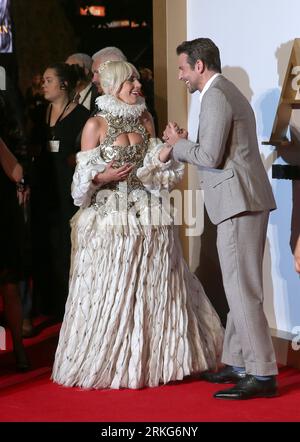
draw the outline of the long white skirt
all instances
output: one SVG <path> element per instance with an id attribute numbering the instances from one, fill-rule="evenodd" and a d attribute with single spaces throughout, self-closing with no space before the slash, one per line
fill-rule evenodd
<path id="1" fill-rule="evenodd" d="M 223 329 L 216 313 L 197 278 L 189 270 L 184 260 L 173 226 L 148 226 L 144 228 L 133 223 L 118 227 L 109 227 L 93 208 L 79 210 L 72 221 L 72 257 L 69 293 L 54 364 L 52 378 L 55 382 L 67 386 L 78 386 L 86 388 L 141 388 L 145 386 L 155 386 L 182 379 L 186 376 L 217 367 L 221 357 L 223 337 Z"/>

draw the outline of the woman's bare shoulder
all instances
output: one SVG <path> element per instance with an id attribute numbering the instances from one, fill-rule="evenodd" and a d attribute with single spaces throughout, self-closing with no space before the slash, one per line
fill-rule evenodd
<path id="1" fill-rule="evenodd" d="M 107 129 L 107 125 L 106 121 L 103 117 L 99 116 L 96 116 L 89 118 L 85 124 L 83 131 L 81 140 L 82 150 L 88 150 L 94 148 L 99 145 L 99 144 L 106 134 Z"/>
<path id="2" fill-rule="evenodd" d="M 106 121 L 103 117 L 99 116 L 93 116 L 88 119 L 85 124 L 85 128 L 89 129 L 90 130 L 96 130 L 106 125 Z"/>

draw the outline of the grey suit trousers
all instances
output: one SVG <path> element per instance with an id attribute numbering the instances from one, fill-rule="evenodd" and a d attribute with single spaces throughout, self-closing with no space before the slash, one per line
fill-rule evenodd
<path id="1" fill-rule="evenodd" d="M 262 266 L 269 210 L 256 212 L 247 212 L 224 221 L 218 225 L 217 245 L 223 280 L 226 295 L 230 310 L 228 315 L 223 349 L 222 362 L 229 365 L 245 367 L 247 374 L 266 376 L 277 374 L 277 366 L 273 346 L 267 321 L 263 309 L 263 295 Z"/>

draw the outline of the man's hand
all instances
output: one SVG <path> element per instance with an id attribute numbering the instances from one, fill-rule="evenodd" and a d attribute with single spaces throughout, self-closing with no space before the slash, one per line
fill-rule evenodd
<path id="1" fill-rule="evenodd" d="M 179 128 L 178 124 L 174 122 L 169 122 L 163 134 L 163 140 L 168 144 L 173 146 L 179 139 L 184 138 L 182 139 L 187 139 L 188 135 L 188 132 L 184 129 Z"/>

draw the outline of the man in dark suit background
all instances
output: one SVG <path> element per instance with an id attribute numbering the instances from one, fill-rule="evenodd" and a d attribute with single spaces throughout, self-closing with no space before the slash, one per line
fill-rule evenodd
<path id="1" fill-rule="evenodd" d="M 98 90 L 96 86 L 92 81 L 93 75 L 92 69 L 93 59 L 89 55 L 82 53 L 76 53 L 71 55 L 66 59 L 66 63 L 71 65 L 74 64 L 79 65 L 83 70 L 83 75 L 76 88 L 76 93 L 74 97 L 74 100 L 88 109 L 92 113 L 95 108 L 95 101 L 99 94 Z"/>

